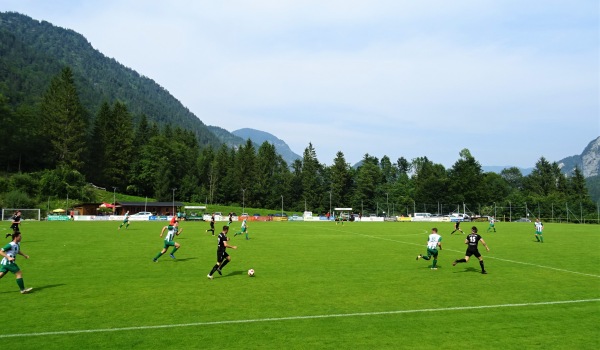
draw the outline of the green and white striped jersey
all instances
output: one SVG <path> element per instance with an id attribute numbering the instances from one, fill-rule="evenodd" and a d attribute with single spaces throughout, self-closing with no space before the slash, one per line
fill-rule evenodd
<path id="1" fill-rule="evenodd" d="M 175 227 L 170 225 L 169 224 L 167 233 L 165 237 L 165 241 L 173 241 L 174 239 L 174 237 L 177 231 L 177 227 Z"/>
<path id="2" fill-rule="evenodd" d="M 2 250 L 4 252 L 9 256 L 13 258 L 17 258 L 16 257 L 19 252 L 20 248 L 20 243 L 10 242 L 3 247 Z M 0 265 L 7 265 L 11 264 L 15 262 L 15 260 L 11 261 L 10 261 L 5 257 L 4 256 L 0 262 Z"/>

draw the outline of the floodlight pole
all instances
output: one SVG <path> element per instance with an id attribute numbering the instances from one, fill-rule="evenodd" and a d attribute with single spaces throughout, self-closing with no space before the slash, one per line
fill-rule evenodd
<path id="1" fill-rule="evenodd" d="M 386 196 L 387 212 L 389 216 L 389 195 L 386 191 Z"/>
<path id="2" fill-rule="evenodd" d="M 118 188 L 113 186 L 113 215 L 115 214 L 116 206 L 116 188 Z"/>
<path id="3" fill-rule="evenodd" d="M 330 189 L 329 194 L 330 194 L 329 199 L 329 213 L 331 213 L 332 201 L 332 192 Z"/>
<path id="4" fill-rule="evenodd" d="M 244 188 L 242 189 L 241 189 L 243 193 L 243 206 L 242 213 L 246 212 L 245 211 L 245 191 L 246 189 Z"/>
<path id="5" fill-rule="evenodd" d="M 177 191 L 177 188 L 172 188 L 173 193 L 172 200 L 172 213 L 173 217 L 175 215 L 174 208 L 174 194 L 176 189 Z"/>
<path id="6" fill-rule="evenodd" d="M 283 195 L 281 195 L 281 213 L 283 218 L 283 206 L 284 200 L 282 199 L 284 199 Z"/>

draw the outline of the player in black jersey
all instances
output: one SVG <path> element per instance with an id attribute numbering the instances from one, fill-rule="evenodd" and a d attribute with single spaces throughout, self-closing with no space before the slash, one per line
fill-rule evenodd
<path id="1" fill-rule="evenodd" d="M 210 225 L 210 229 L 205 231 L 207 232 L 211 231 L 213 236 L 216 234 L 214 234 L 215 232 L 214 226 L 215 224 L 215 219 L 214 212 L 211 216 Z"/>
<path id="2" fill-rule="evenodd" d="M 14 212 L 14 214 L 11 219 L 12 221 L 10 228 L 14 231 L 13 232 L 19 231 L 19 227 L 21 220 L 21 212 L 18 210 Z M 11 237 L 12 233 L 7 233 L 5 238 Z"/>
<path id="3" fill-rule="evenodd" d="M 229 255 L 226 251 L 227 248 L 237 249 L 237 246 L 232 246 L 227 243 L 229 239 L 227 236 L 229 226 L 223 226 L 223 230 L 218 236 L 217 259 L 217 263 L 213 267 L 209 274 L 206 276 L 210 279 L 213 279 L 213 275 L 216 270 L 220 275 L 223 268 L 224 268 L 227 263 L 231 261 L 231 257 Z"/>
<path id="4" fill-rule="evenodd" d="M 454 234 L 454 232 L 459 231 L 464 234 L 464 230 L 463 232 L 461 228 L 460 230 L 460 220 L 458 220 L 457 222 L 456 220 L 454 227 L 455 227 L 454 231 L 451 232 L 451 234 Z"/>
<path id="5" fill-rule="evenodd" d="M 478 231 L 477 227 L 473 226 L 470 234 L 466 237 L 465 242 L 468 246 L 465 255 L 464 259 L 458 259 L 453 262 L 453 266 L 456 266 L 457 263 L 464 263 L 468 262 L 471 256 L 474 255 L 478 258 L 481 268 L 481 274 L 488 274 L 484 267 L 483 259 L 481 255 L 478 250 L 478 242 L 481 242 L 485 247 L 488 252 L 489 248 L 481 236 L 477 233 Z"/>

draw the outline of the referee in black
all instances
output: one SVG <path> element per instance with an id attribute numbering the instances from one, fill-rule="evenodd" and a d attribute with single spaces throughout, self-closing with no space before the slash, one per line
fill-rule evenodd
<path id="1" fill-rule="evenodd" d="M 227 243 L 229 239 L 227 235 L 229 228 L 229 226 L 223 226 L 223 230 L 218 236 L 217 259 L 217 263 L 213 267 L 207 277 L 212 280 L 213 279 L 213 275 L 216 270 L 220 275 L 222 270 L 225 266 L 231 259 L 230 255 L 226 252 L 226 248 L 237 249 L 237 246 L 232 246 Z"/>
<path id="2" fill-rule="evenodd" d="M 473 226 L 470 234 L 466 237 L 465 242 L 468 246 L 465 255 L 464 259 L 458 259 L 453 262 L 453 266 L 456 266 L 457 263 L 464 263 L 468 262 L 471 256 L 474 255 L 479 259 L 479 263 L 481 267 L 481 274 L 487 274 L 487 271 L 485 269 L 483 259 L 481 255 L 478 250 L 478 243 L 481 242 L 485 247 L 488 252 L 489 248 L 481 236 L 477 233 L 478 231 L 477 227 Z"/>

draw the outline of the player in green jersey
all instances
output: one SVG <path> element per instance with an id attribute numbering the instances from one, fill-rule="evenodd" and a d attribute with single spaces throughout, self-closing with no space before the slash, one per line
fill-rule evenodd
<path id="1" fill-rule="evenodd" d="M 248 228 L 247 221 L 248 220 L 244 219 L 241 225 L 241 231 L 234 234 L 234 237 L 238 235 L 240 235 L 245 234 L 246 240 L 249 240 L 247 228 Z"/>
<path id="2" fill-rule="evenodd" d="M 124 219 L 122 223 L 119 227 L 118 229 L 120 230 L 123 225 L 126 225 L 125 228 L 128 229 L 129 223 L 129 212 L 128 210 L 125 214 L 125 215 Z"/>
<path id="3" fill-rule="evenodd" d="M 496 232 L 495 225 L 495 221 L 496 221 L 494 216 L 490 216 L 488 220 L 489 220 L 489 226 L 486 232 L 490 232 L 490 230 L 493 230 L 493 232 Z"/>
<path id="4" fill-rule="evenodd" d="M 432 228 L 431 233 L 428 238 L 427 247 L 427 257 L 420 254 L 417 256 L 416 260 L 422 259 L 429 260 L 433 257 L 431 269 L 433 270 L 437 270 L 437 264 L 438 250 L 442 250 L 442 243 L 441 245 L 442 237 L 438 233 L 437 228 Z"/>
<path id="5" fill-rule="evenodd" d="M 170 255 L 171 258 L 175 259 L 174 253 L 180 248 L 180 244 L 174 241 L 175 235 L 179 235 L 183 230 L 179 230 L 178 223 L 179 222 L 175 222 L 175 224 L 166 226 L 161 230 L 160 237 L 162 237 L 166 229 L 167 233 L 165 236 L 163 249 L 153 258 L 154 263 L 165 253 L 166 253 L 169 247 L 173 245 L 173 249 Z"/>
<path id="6" fill-rule="evenodd" d="M 536 231 L 535 233 L 535 237 L 537 241 L 542 243 L 544 242 L 543 233 L 543 224 L 538 217 L 537 219 L 536 217 L 535 226 Z"/>
<path id="7" fill-rule="evenodd" d="M 23 253 L 20 249 L 21 234 L 18 230 L 12 233 L 12 241 L 0 249 L 0 254 L 3 258 L 0 262 L 0 279 L 9 271 L 15 274 L 17 284 L 22 294 L 26 294 L 30 292 L 33 288 L 25 288 L 22 276 L 22 272 L 18 266 L 15 261 L 17 255 L 22 255 L 25 259 L 29 259 L 29 256 Z"/>

